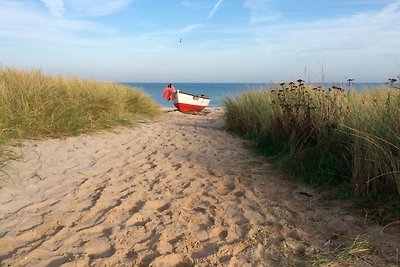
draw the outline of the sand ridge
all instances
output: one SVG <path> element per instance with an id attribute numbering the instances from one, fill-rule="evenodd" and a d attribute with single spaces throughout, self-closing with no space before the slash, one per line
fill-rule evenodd
<path id="1" fill-rule="evenodd" d="M 366 225 L 360 217 L 350 215 L 339 207 L 325 207 L 320 203 L 321 195 L 309 187 L 298 186 L 276 177 L 265 160 L 251 154 L 244 146 L 246 141 L 227 134 L 223 127 L 223 110 L 213 110 L 200 116 L 170 111 L 161 119 L 132 128 L 127 128 L 91 135 L 86 135 L 59 140 L 27 141 L 21 149 L 22 159 L 12 162 L 6 169 L 8 183 L 0 191 L 0 261 L 2 266 L 242 266 L 290 266 L 306 262 L 318 253 L 332 249 L 336 237 L 364 234 L 375 247 L 374 251 L 349 262 L 358 265 L 375 266 L 383 264 L 396 264 L 396 251 L 400 246 L 399 231 L 384 231 L 377 226 Z"/>

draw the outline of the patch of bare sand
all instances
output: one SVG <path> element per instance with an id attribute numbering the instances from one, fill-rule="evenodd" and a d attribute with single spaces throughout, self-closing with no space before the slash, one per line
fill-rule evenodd
<path id="1" fill-rule="evenodd" d="M 0 192 L 0 261 L 2 266 L 231 266 L 277 266 L 306 265 L 319 253 L 327 252 L 344 242 L 342 237 L 361 235 L 374 246 L 374 250 L 337 265 L 345 264 L 365 266 L 396 265 L 400 240 L 399 232 L 365 224 L 361 218 L 349 214 L 339 207 L 324 207 L 320 193 L 309 188 L 296 186 L 274 176 L 267 162 L 249 153 L 241 139 L 230 136 L 223 129 L 223 110 L 214 110 L 205 115 L 189 115 L 170 111 L 159 121 L 141 125 L 137 128 L 57 140 L 27 142 L 22 149 L 23 159 L 12 163 L 7 167 L 8 183 Z"/>

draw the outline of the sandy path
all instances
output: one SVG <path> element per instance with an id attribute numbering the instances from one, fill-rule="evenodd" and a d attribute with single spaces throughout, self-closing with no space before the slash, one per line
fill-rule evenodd
<path id="1" fill-rule="evenodd" d="M 65 139 L 28 142 L 21 150 L 24 159 L 10 163 L 7 169 L 9 183 L 0 192 L 0 261 L 2 266 L 177 266 L 288 266 L 307 262 L 319 252 L 328 251 L 344 241 L 342 237 L 362 235 L 375 247 L 372 252 L 349 261 L 353 264 L 367 265 L 396 264 L 400 240 L 400 234 L 391 228 L 383 230 L 376 226 L 366 226 L 361 218 L 349 215 L 339 207 L 328 207 L 321 203 L 321 195 L 306 187 L 296 186 L 274 176 L 269 165 L 246 150 L 241 139 L 230 136 L 223 129 L 222 111 L 215 110 L 206 115 L 187 115 L 170 111 L 163 119 L 131 129 Z"/>

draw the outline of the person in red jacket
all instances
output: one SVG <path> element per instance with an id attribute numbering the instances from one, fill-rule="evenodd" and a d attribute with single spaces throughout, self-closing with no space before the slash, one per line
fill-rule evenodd
<path id="1" fill-rule="evenodd" d="M 175 97 L 176 90 L 172 84 L 171 83 L 169 84 L 164 88 L 163 92 L 163 96 L 166 100 L 170 101 L 174 99 Z"/>

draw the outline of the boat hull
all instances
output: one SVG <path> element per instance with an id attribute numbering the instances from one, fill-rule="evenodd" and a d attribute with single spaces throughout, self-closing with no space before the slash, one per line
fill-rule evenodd
<path id="1" fill-rule="evenodd" d="M 204 110 L 209 104 L 210 102 L 210 98 L 206 96 L 202 95 L 193 95 L 188 93 L 182 92 L 178 90 L 175 95 L 175 97 L 173 101 L 173 103 L 178 110 L 182 112 L 200 112 Z"/>

